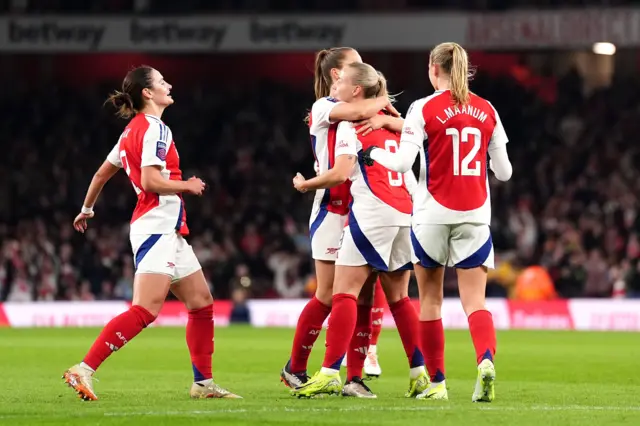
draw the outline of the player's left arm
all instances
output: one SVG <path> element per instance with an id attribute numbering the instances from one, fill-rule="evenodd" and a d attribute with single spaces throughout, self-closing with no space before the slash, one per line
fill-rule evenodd
<path id="1" fill-rule="evenodd" d="M 306 181 L 303 176 L 298 173 L 293 181 L 295 188 L 302 192 L 313 190 L 331 188 L 340 185 L 350 178 L 355 163 L 357 159 L 357 138 L 355 132 L 350 123 L 346 122 L 341 122 L 338 126 L 336 134 L 335 162 L 333 167 L 324 173 Z"/>
<path id="2" fill-rule="evenodd" d="M 382 128 L 399 133 L 403 132 L 404 118 L 391 116 L 385 114 L 383 115 L 378 114 L 368 119 L 354 123 L 355 126 L 360 126 L 356 132 L 358 135 L 365 136 L 372 132 L 373 130 L 377 130 Z"/>
<path id="3" fill-rule="evenodd" d="M 367 166 L 373 165 L 374 160 L 386 168 L 393 171 L 404 173 L 410 170 L 426 138 L 424 127 L 424 118 L 422 114 L 422 108 L 412 105 L 409 110 L 407 117 L 404 121 L 400 145 L 398 151 L 393 153 L 383 149 L 375 149 L 375 147 L 369 147 L 363 154 L 363 160 Z"/>
<path id="4" fill-rule="evenodd" d="M 500 118 L 494 107 L 496 123 L 488 148 L 488 152 L 490 159 L 489 166 L 498 180 L 503 181 L 508 181 L 511 177 L 513 172 L 513 168 L 508 156 L 507 149 L 508 138 L 505 131 Z"/>

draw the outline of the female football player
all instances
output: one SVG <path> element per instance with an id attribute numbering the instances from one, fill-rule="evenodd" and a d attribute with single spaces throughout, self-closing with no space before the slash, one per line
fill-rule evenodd
<path id="1" fill-rule="evenodd" d="M 308 380 L 307 363 L 313 345 L 317 339 L 323 324 L 331 311 L 331 303 L 336 255 L 349 209 L 350 198 L 348 182 L 331 189 L 316 191 L 309 226 L 309 233 L 311 238 L 312 256 L 315 261 L 316 276 L 318 285 L 314 296 L 306 305 L 300 315 L 293 340 L 290 359 L 280 373 L 281 381 L 290 388 L 298 387 Z M 308 117 L 311 143 L 316 162 L 316 172 L 322 173 L 335 166 L 332 154 L 335 148 L 335 133 L 337 122 L 343 120 L 354 121 L 365 120 L 365 130 L 379 126 L 384 126 L 400 131 L 402 127 L 402 120 L 388 98 L 366 99 L 351 103 L 340 102 L 332 96 L 331 90 L 337 79 L 340 71 L 344 66 L 353 62 L 363 62 L 356 50 L 349 47 L 335 47 L 330 49 L 322 50 L 316 54 L 314 87 L 316 98 Z M 373 119 L 382 108 L 388 110 L 392 115 Z M 362 333 L 371 334 L 371 324 Z M 363 300 L 370 299 L 363 292 Z M 359 357 L 350 357 L 359 363 Z M 354 345 L 361 346 L 358 342 L 354 338 Z"/>
<path id="2" fill-rule="evenodd" d="M 349 339 L 363 317 L 364 306 L 357 306 L 356 301 L 365 283 L 374 270 L 379 272 L 383 288 L 405 349 L 410 369 L 410 387 L 407 396 L 414 397 L 426 389 L 429 383 L 418 343 L 418 316 L 407 295 L 411 264 L 411 246 L 410 233 L 412 204 L 410 189 L 417 185 L 412 171 L 402 174 L 389 171 L 381 166 L 369 168 L 354 167 L 360 151 L 371 146 L 392 150 L 397 149 L 400 134 L 385 129 L 372 132 L 365 136 L 358 136 L 351 122 L 342 122 L 337 127 L 336 148 L 334 153 L 336 166 L 312 179 L 306 180 L 299 174 L 294 179 L 294 186 L 301 192 L 335 187 L 350 179 L 352 202 L 336 262 L 332 311 L 327 332 L 327 348 L 322 370 L 303 385 L 294 390 L 294 395 L 305 396 L 342 391 L 342 395 L 369 398 L 376 397 L 361 380 L 361 371 L 348 370 L 347 383 L 342 389 L 339 371 L 339 360 L 348 349 Z M 336 97 L 342 101 L 351 102 L 387 96 L 386 79 L 368 64 L 352 63 L 344 67 L 335 86 Z"/>
<path id="3" fill-rule="evenodd" d="M 130 224 L 130 239 L 136 267 L 132 307 L 109 322 L 104 328 L 82 361 L 68 369 L 62 377 L 84 400 L 98 400 L 92 384 L 92 375 L 111 354 L 123 347 L 156 319 L 170 290 L 188 309 L 186 338 L 195 378 L 190 391 L 191 398 L 240 398 L 215 383 L 212 377 L 212 355 L 214 350 L 213 299 L 199 263 L 191 247 L 184 238 L 189 233 L 182 194 L 202 195 L 206 184 L 195 176 L 186 181 L 182 179 L 179 157 L 170 129 L 161 119 L 164 110 L 174 102 L 170 94 L 172 87 L 157 70 L 147 66 L 141 66 L 130 71 L 123 81 L 122 88 L 107 99 L 117 108 L 119 117 L 132 118 L 114 147 L 94 176 L 89 186 L 81 212 L 74 220 L 74 228 L 83 234 L 87 227 L 87 221 L 94 217 L 93 208 L 104 185 L 122 168 L 127 174 L 138 199 Z"/>
<path id="4" fill-rule="evenodd" d="M 307 363 L 311 350 L 331 309 L 336 254 L 349 209 L 350 200 L 349 182 L 343 184 L 330 189 L 316 191 L 310 221 L 310 235 L 317 280 L 317 289 L 315 295 L 306 305 L 300 315 L 295 332 L 290 359 L 281 372 L 281 379 L 284 384 L 293 389 L 308 381 Z M 335 149 L 335 132 L 338 121 L 344 120 L 351 121 L 368 120 L 364 127 L 386 126 L 401 131 L 402 120 L 388 98 L 365 99 L 351 103 L 340 102 L 332 96 L 332 88 L 338 78 L 340 70 L 349 63 L 362 62 L 361 57 L 355 49 L 348 47 L 336 47 L 318 52 L 315 61 L 315 76 L 314 87 L 316 98 L 308 117 L 312 147 L 315 156 L 317 173 L 322 173 L 335 166 L 333 153 Z M 373 119 L 382 108 L 388 110 L 392 115 Z M 362 333 L 371 334 L 371 324 Z M 360 357 L 346 357 L 358 362 Z M 355 340 L 356 347 L 362 346 Z M 364 300 L 369 298 L 363 293 Z"/>
<path id="5" fill-rule="evenodd" d="M 428 77 L 436 92 L 432 95 L 415 101 L 409 111 L 405 121 L 399 150 L 394 154 L 372 146 L 364 154 L 365 162 L 372 165 L 374 161 L 398 173 L 410 170 L 417 155 L 421 157 L 421 169 L 418 187 L 414 196 L 412 239 L 415 255 L 415 271 L 420 291 L 422 348 L 432 383 L 419 397 L 426 399 L 447 399 L 444 362 L 444 336 L 441 315 L 444 270 L 446 265 L 456 267 L 461 303 L 467 316 L 471 335 L 476 353 L 477 379 L 472 401 L 493 402 L 494 396 L 496 337 L 492 316 L 485 306 L 485 293 L 488 268 L 494 268 L 494 258 L 490 228 L 491 210 L 488 180 L 488 167 L 492 170 L 499 181 L 509 180 L 513 171 L 505 148 L 508 140 L 497 111 L 488 101 L 470 92 L 469 87 L 470 68 L 466 51 L 457 43 L 444 43 L 435 47 L 430 56 Z M 487 166 L 487 153 L 491 160 Z"/>

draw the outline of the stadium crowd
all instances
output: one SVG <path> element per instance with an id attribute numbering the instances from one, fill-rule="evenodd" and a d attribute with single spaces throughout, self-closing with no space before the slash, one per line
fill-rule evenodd
<path id="1" fill-rule="evenodd" d="M 557 100 L 552 104 L 508 78 L 492 78 L 480 73 L 471 88 L 491 101 L 500 113 L 511 142 L 508 147 L 514 168 L 513 180 L 503 185 L 492 179 L 493 229 L 498 266 L 491 276 L 490 296 L 509 296 L 521 267 L 538 264 L 548 269 L 560 297 L 612 297 L 614 285 L 625 287 L 627 296 L 640 296 L 640 217 L 638 213 L 640 189 L 640 150 L 633 139 L 640 131 L 640 85 L 618 80 L 609 88 L 583 96 L 578 73 L 571 73 L 558 82 Z M 198 175 L 210 186 L 202 198 L 187 197 L 187 219 L 192 233 L 191 242 L 217 298 L 233 298 L 241 291 L 255 298 L 308 296 L 313 288 L 307 228 L 311 196 L 302 196 L 291 188 L 291 178 L 298 170 L 307 176 L 313 174 L 313 163 L 303 116 L 313 100 L 311 93 L 271 84 L 257 83 L 235 88 L 197 84 L 190 88 L 176 88 L 176 103 L 163 117 L 173 130 L 185 176 Z M 136 197 L 123 172 L 106 185 L 86 235 L 75 234 L 70 223 L 80 207 L 88 181 L 125 126 L 100 105 L 115 82 L 103 87 L 76 89 L 48 85 L 42 90 L 15 85 L 6 88 L 0 123 L 4 138 L 0 169 L 0 301 L 130 299 L 132 291 L 133 267 L 127 228 Z M 405 92 L 399 99 L 399 111 L 406 112 L 409 102 L 421 95 Z M 456 295 L 453 274 L 446 284 L 446 295 Z"/>

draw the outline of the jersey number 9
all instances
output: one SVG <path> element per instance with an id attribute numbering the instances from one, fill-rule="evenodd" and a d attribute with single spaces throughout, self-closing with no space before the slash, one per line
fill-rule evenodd
<path id="1" fill-rule="evenodd" d="M 453 152 L 453 176 L 481 176 L 481 160 L 474 160 L 480 149 L 481 143 L 481 133 L 478 128 L 470 127 L 464 127 L 460 133 L 456 128 L 446 128 L 446 135 L 452 136 Z M 470 136 L 474 145 L 460 163 L 460 142 L 465 143 L 469 142 Z M 473 166 L 469 166 L 473 161 Z"/>
<path id="2" fill-rule="evenodd" d="M 388 178 L 390 186 L 395 187 L 399 187 L 403 185 L 403 175 L 398 172 L 388 171 Z M 385 140 L 385 150 L 391 153 L 395 153 L 398 149 L 398 142 L 395 140 Z"/>

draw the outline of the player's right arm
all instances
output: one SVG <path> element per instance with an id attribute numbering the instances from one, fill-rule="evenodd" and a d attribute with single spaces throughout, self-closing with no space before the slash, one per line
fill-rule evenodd
<path id="1" fill-rule="evenodd" d="M 141 160 L 141 185 L 146 192 L 155 193 L 159 195 L 169 195 L 187 192 L 196 195 L 201 195 L 204 190 L 205 186 L 204 182 L 198 178 L 193 177 L 186 181 L 165 179 L 161 173 L 162 168 L 166 166 L 166 151 L 168 147 L 167 141 L 162 140 L 160 133 L 160 127 L 152 124 L 145 133 L 143 140 Z"/>
<path id="2" fill-rule="evenodd" d="M 317 100 L 312 107 L 311 115 L 313 126 L 326 126 L 339 121 L 358 121 L 370 118 L 383 109 L 387 109 L 391 114 L 397 117 L 400 115 L 392 105 L 387 97 L 382 97 L 371 99 L 367 99 L 350 103 L 341 102 L 334 98 L 328 97 Z"/>
<path id="3" fill-rule="evenodd" d="M 498 180 L 503 181 L 508 181 L 512 175 L 513 169 L 509 159 L 506 147 L 508 139 L 500 118 L 494 107 L 496 123 L 488 148 L 488 152 L 490 159 L 490 168 Z"/>
<path id="4" fill-rule="evenodd" d="M 87 228 L 87 220 L 94 216 L 93 208 L 105 184 L 123 167 L 119 155 L 119 141 L 111 151 L 106 159 L 93 176 L 86 194 L 81 212 L 75 219 L 73 225 L 76 230 L 83 233 Z"/>
<path id="5" fill-rule="evenodd" d="M 357 157 L 357 139 L 355 130 L 349 122 L 343 121 L 338 125 L 336 134 L 335 162 L 332 168 L 321 174 L 311 179 L 307 180 L 299 173 L 293 178 L 294 187 L 301 192 L 312 190 L 331 188 L 341 184 L 348 180 L 352 173 Z"/>

